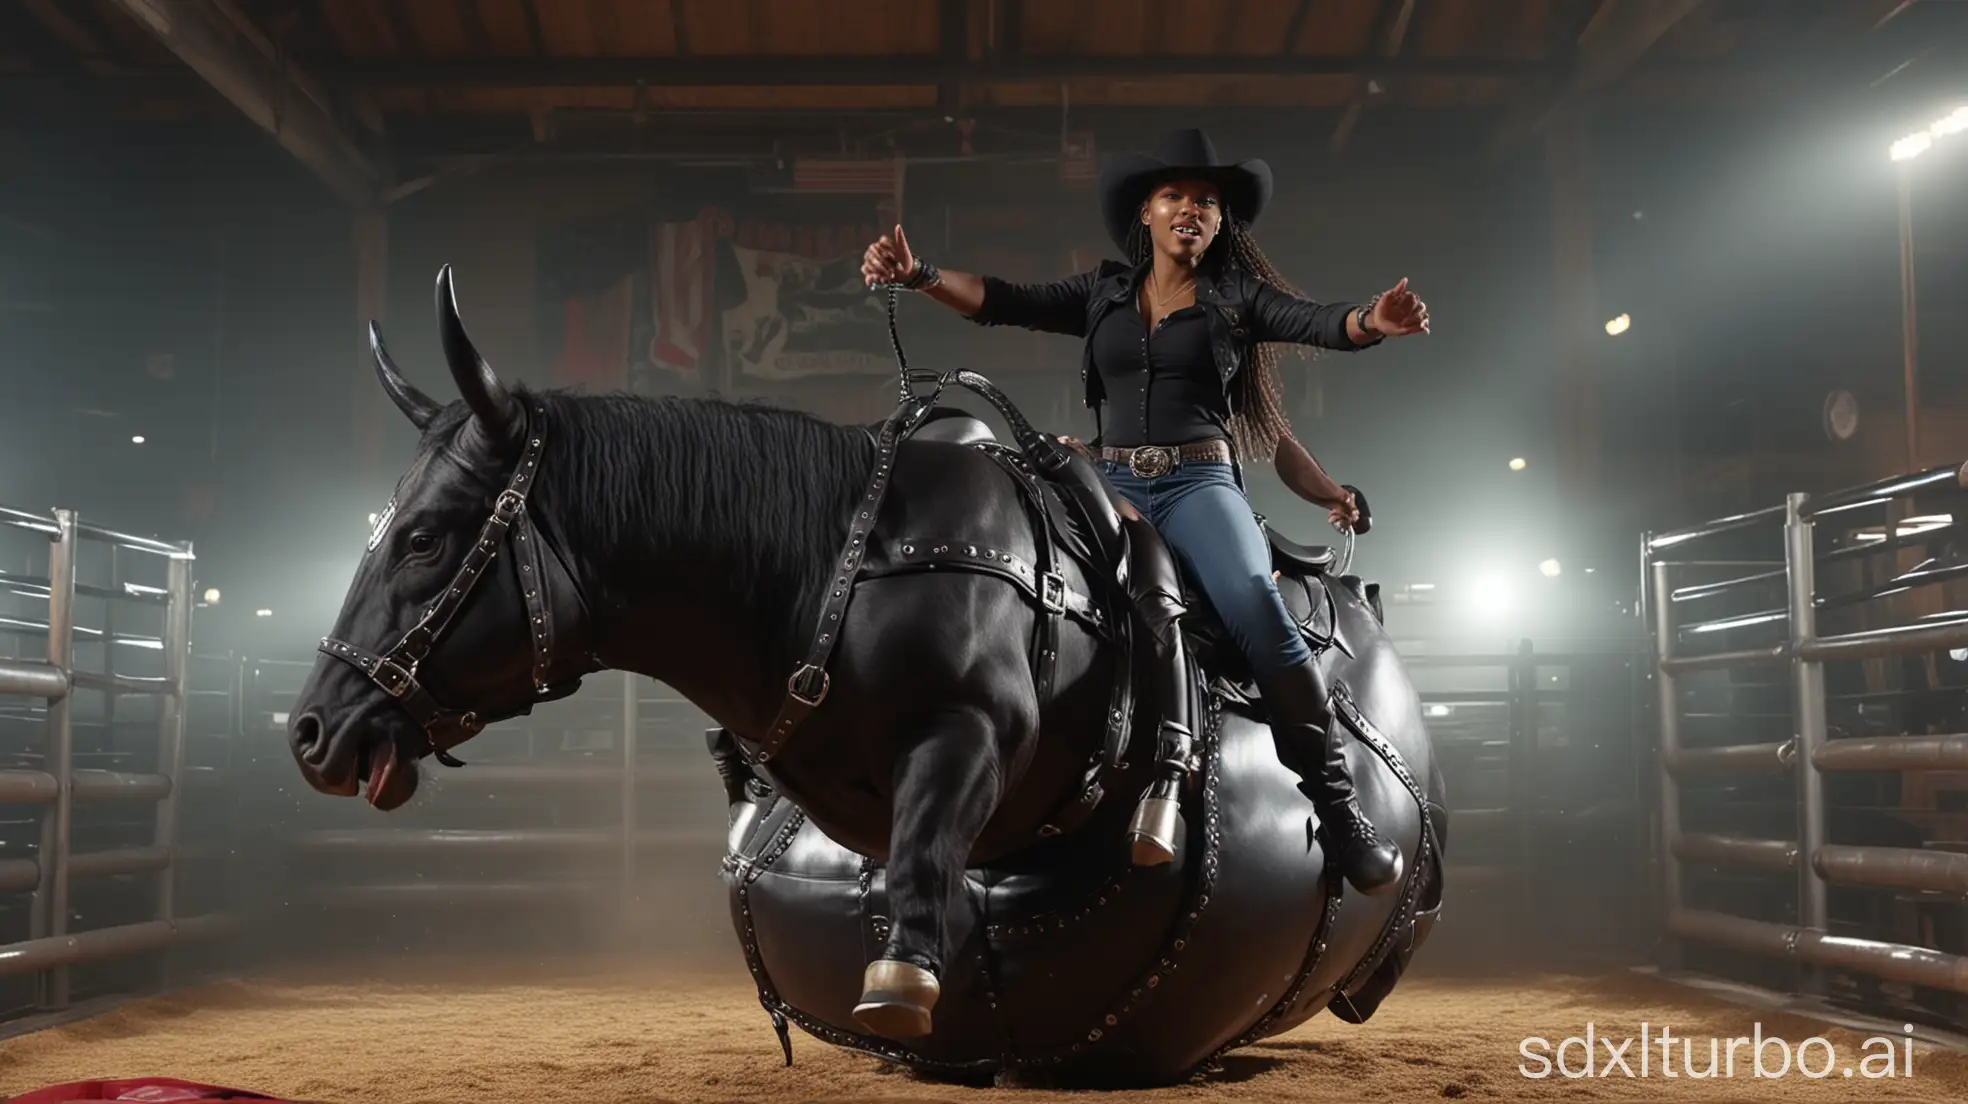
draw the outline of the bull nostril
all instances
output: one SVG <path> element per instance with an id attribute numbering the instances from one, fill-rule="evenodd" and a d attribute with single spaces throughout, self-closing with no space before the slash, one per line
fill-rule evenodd
<path id="1" fill-rule="evenodd" d="M 290 739 L 296 754 L 306 761 L 317 764 L 325 756 L 327 743 L 323 738 L 323 726 L 317 714 L 308 711 L 297 716 L 291 724 Z"/>

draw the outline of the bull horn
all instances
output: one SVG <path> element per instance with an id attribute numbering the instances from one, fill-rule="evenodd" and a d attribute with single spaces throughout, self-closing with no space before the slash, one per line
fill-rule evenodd
<path id="1" fill-rule="evenodd" d="M 450 266 L 446 264 L 439 272 L 436 292 L 440 339 L 449 368 L 462 397 L 489 439 L 502 444 L 515 440 L 523 430 L 520 407 L 473 345 L 459 316 Z"/>
<path id="2" fill-rule="evenodd" d="M 394 403 L 420 431 L 425 429 L 441 410 L 440 406 L 403 377 L 387 351 L 380 327 L 372 320 L 367 328 L 378 379 Z"/>

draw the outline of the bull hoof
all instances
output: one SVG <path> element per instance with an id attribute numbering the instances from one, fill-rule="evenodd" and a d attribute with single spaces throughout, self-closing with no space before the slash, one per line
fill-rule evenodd
<path id="1" fill-rule="evenodd" d="M 854 1019 L 864 1028 L 875 1035 L 896 1040 L 918 1038 L 929 1034 L 932 1029 L 931 1011 L 940 993 L 940 985 L 933 973 L 912 964 L 890 959 L 881 959 L 869 964 L 864 972 L 863 994 L 853 1011 Z"/>

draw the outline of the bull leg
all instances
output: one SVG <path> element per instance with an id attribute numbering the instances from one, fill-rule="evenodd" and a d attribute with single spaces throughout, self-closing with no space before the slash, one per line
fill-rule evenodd
<path id="1" fill-rule="evenodd" d="M 940 993 L 939 973 L 946 948 L 948 914 L 961 901 L 968 856 L 999 801 L 1001 777 L 995 739 L 982 716 L 969 711 L 937 717 L 932 730 L 906 749 L 895 769 L 891 843 L 887 879 L 892 931 L 882 956 L 866 967 L 862 997 L 853 1012 L 857 1022 L 874 1034 L 897 1040 L 924 1036 L 932 1030 L 932 1010 Z"/>

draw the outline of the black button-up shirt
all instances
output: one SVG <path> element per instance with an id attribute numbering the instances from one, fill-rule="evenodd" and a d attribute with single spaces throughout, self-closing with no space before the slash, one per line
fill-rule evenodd
<path id="1" fill-rule="evenodd" d="M 1104 446 L 1175 445 L 1228 436 L 1229 405 L 1211 355 L 1207 318 L 1201 305 L 1191 305 L 1170 313 L 1150 332 L 1139 309 L 1115 310 L 1102 318 L 1091 337 L 1092 366 L 1101 376 L 1109 406 L 1102 442 Z"/>

